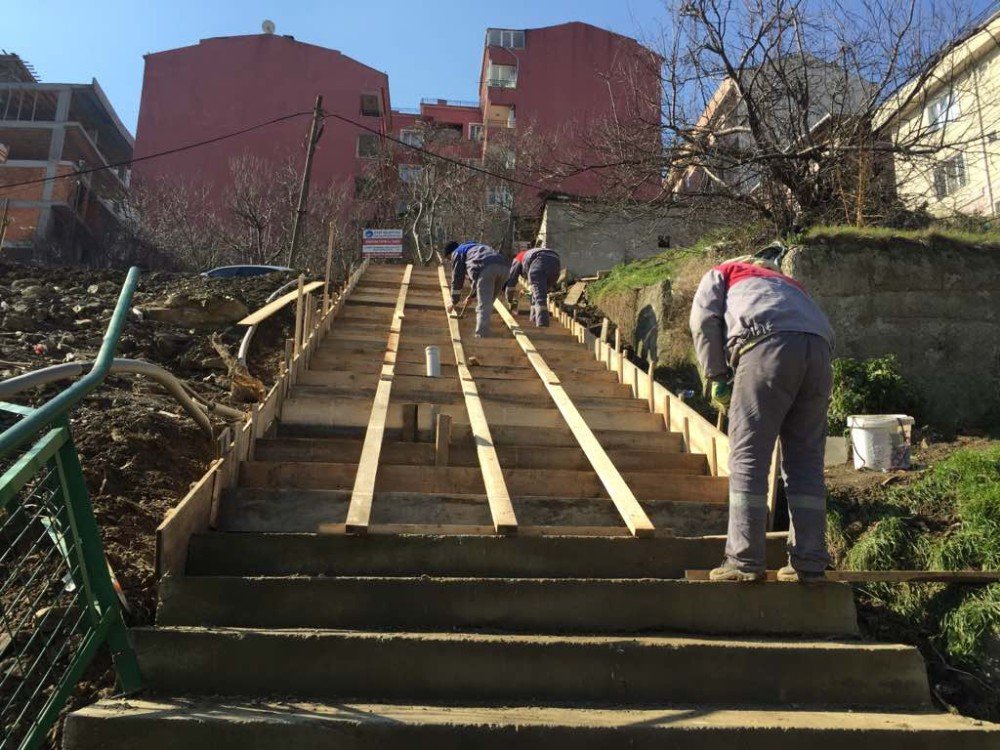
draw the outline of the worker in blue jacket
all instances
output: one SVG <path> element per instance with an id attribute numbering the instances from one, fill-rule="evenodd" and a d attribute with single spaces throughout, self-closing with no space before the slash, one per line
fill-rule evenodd
<path id="1" fill-rule="evenodd" d="M 466 303 L 474 296 L 477 300 L 475 337 L 480 338 L 489 336 L 490 316 L 495 299 L 501 295 L 508 278 L 508 259 L 498 251 L 488 245 L 472 242 L 463 243 L 449 242 L 443 250 L 443 256 L 451 259 L 452 265 L 451 292 L 452 302 L 449 313 L 459 301 L 466 277 L 470 280 L 471 291 L 466 299 Z"/>

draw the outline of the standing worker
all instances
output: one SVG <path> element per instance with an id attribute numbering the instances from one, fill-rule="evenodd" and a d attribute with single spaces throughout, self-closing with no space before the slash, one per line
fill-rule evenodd
<path id="1" fill-rule="evenodd" d="M 469 242 L 460 245 L 456 242 L 449 242 L 443 250 L 444 257 L 451 258 L 452 264 L 451 293 L 453 302 L 449 307 L 449 312 L 453 311 L 461 296 L 461 292 L 467 275 L 470 281 L 471 291 L 466 299 L 465 304 L 473 297 L 477 297 L 475 337 L 480 338 L 489 336 L 490 318 L 494 300 L 501 294 L 508 277 L 508 261 L 500 252 L 484 244 Z"/>
<path id="2" fill-rule="evenodd" d="M 775 441 L 780 438 L 782 466 L 791 524 L 788 540 L 789 564 L 778 572 L 778 580 L 808 582 L 822 581 L 830 561 L 825 542 L 826 493 L 823 472 L 827 417 L 832 381 L 831 354 L 834 338 L 828 319 L 798 282 L 780 272 L 776 262 L 759 257 L 745 256 L 721 263 L 705 274 L 695 295 L 690 320 L 697 358 L 705 378 L 710 381 L 713 403 L 729 412 L 730 460 L 729 520 L 725 558 L 721 566 L 711 571 L 710 580 L 750 582 L 764 580 L 768 478 Z"/>
<path id="3" fill-rule="evenodd" d="M 549 327 L 549 313 L 547 305 L 548 289 L 558 281 L 561 268 L 560 258 L 557 252 L 545 247 L 538 247 L 518 253 L 510 268 L 507 284 L 508 295 L 512 289 L 516 295 L 518 279 L 522 274 L 529 282 L 531 293 L 531 305 L 530 320 L 538 327 Z"/>

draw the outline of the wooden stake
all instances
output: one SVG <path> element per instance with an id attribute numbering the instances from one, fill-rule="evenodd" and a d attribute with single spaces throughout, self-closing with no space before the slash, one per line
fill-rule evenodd
<path id="1" fill-rule="evenodd" d="M 331 301 L 330 294 L 330 282 L 332 266 L 332 261 L 334 241 L 334 222 L 330 220 L 328 234 L 328 244 L 325 271 L 325 278 L 323 296 L 323 312 L 325 316 L 329 313 Z"/>
<path id="2" fill-rule="evenodd" d="M 607 317 L 603 317 L 602 321 L 600 333 L 600 340 L 602 343 L 606 343 L 608 339 L 609 325 L 609 321 Z"/>
<path id="3" fill-rule="evenodd" d="M 651 356 L 647 358 L 648 365 L 647 369 L 648 405 L 650 413 L 655 413 L 655 365 Z"/>
<path id="4" fill-rule="evenodd" d="M 304 275 L 300 275 L 298 279 L 298 291 L 296 299 L 296 311 L 294 335 L 294 354 L 298 354 L 301 349 L 302 343 L 303 325 L 304 303 L 303 289 L 304 287 Z"/>
<path id="5" fill-rule="evenodd" d="M 417 442 L 418 417 L 417 413 L 418 409 L 417 404 L 404 404 L 402 408 L 403 419 L 402 436 L 402 441 L 407 442 Z"/>
<path id="6" fill-rule="evenodd" d="M 438 413 L 436 420 L 435 453 L 435 466 L 448 466 L 451 435 L 452 417 L 447 414 L 442 414 Z"/>

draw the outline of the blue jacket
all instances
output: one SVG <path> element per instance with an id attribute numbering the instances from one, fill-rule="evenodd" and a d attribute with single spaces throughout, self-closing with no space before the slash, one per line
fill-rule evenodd
<path id="1" fill-rule="evenodd" d="M 480 243 L 468 242 L 459 246 L 451 255 L 452 269 L 451 289 L 453 300 L 460 295 L 467 275 L 473 285 L 477 279 L 483 267 L 495 263 L 507 265 L 507 259 L 498 251 L 486 245 Z"/>

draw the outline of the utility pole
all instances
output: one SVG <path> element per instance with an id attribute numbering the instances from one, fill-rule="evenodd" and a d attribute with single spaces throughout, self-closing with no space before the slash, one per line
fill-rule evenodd
<path id="1" fill-rule="evenodd" d="M 294 219 L 288 257 L 286 265 L 291 267 L 295 259 L 298 243 L 306 221 L 308 197 L 312 162 L 316 145 L 322 135 L 322 96 L 318 95 L 316 99 L 308 139 L 306 159 L 303 171 L 297 209 Z"/>

